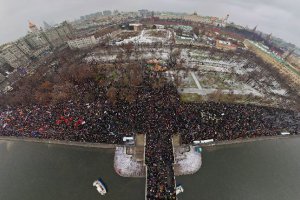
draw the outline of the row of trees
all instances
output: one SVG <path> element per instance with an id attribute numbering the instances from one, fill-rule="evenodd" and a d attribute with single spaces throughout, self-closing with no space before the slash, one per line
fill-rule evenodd
<path id="1" fill-rule="evenodd" d="M 56 66 L 46 65 L 48 66 L 42 66 L 31 76 L 27 76 L 14 85 L 14 90 L 1 98 L 0 103 L 1 105 L 14 104 L 33 104 L 31 103 L 43 104 L 58 103 L 69 100 L 90 102 L 100 98 L 109 100 L 111 103 L 115 103 L 119 100 L 126 101 L 130 103 L 137 99 L 137 93 L 138 89 L 143 83 L 145 75 L 145 61 L 129 61 L 128 58 L 116 59 L 114 63 L 99 63 L 95 62 L 87 63 L 83 61 L 83 58 L 86 53 L 78 52 L 74 51 L 70 56 L 67 52 L 61 52 L 60 56 L 57 57 L 58 63 Z"/>

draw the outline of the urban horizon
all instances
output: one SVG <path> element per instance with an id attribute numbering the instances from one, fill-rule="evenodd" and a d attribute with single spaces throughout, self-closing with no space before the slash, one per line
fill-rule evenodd
<path id="1" fill-rule="evenodd" d="M 272 33 L 273 36 L 281 39 L 288 43 L 295 44 L 299 49 L 300 45 L 300 42 L 297 36 L 297 30 L 294 26 L 292 29 L 289 28 L 277 29 L 277 26 L 272 25 L 272 28 L 268 27 L 268 24 L 265 24 L 265 21 L 273 19 L 279 23 L 281 21 L 272 16 L 268 17 L 269 14 L 265 16 L 261 19 L 254 13 L 250 16 L 247 12 L 247 17 L 252 20 L 239 20 L 245 18 L 241 14 L 237 15 L 229 9 L 224 9 L 224 11 L 216 13 L 214 9 L 210 11 L 205 11 L 194 9 L 190 9 L 184 8 L 183 10 L 177 9 L 166 9 L 166 11 L 162 9 L 153 9 L 154 12 L 166 12 L 182 13 L 191 14 L 195 12 L 202 16 L 211 16 L 222 17 L 229 13 L 231 16 L 229 21 L 250 28 L 258 26 L 258 30 L 267 34 Z M 16 40 L 26 34 L 28 30 L 26 26 L 28 21 L 31 21 L 38 25 L 42 27 L 43 22 L 47 21 L 48 23 L 53 25 L 66 20 L 71 22 L 77 20 L 81 16 L 92 14 L 98 12 L 98 11 L 93 8 L 93 9 L 82 11 L 77 14 L 72 13 L 68 15 L 60 13 L 56 16 L 50 17 L 48 13 L 44 15 L 37 16 L 32 14 L 26 16 L 26 21 L 24 19 L 23 23 L 19 23 L 23 20 L 18 20 L 19 25 L 12 28 L 11 24 L 1 30 L 10 30 L 7 32 L 3 31 L 3 33 L 0 33 L 3 37 L 0 38 L 0 45 Z M 128 9 L 121 12 L 137 12 L 138 9 Z M 282 33 L 283 30 L 286 31 L 290 29 L 294 31 L 288 32 L 288 35 Z M 7 21 L 2 21 L 4 26 L 7 24 Z M 12 29 L 19 30 L 17 31 L 12 31 Z M 287 26 L 287 24 L 282 24 L 283 26 Z M 109 9 L 113 11 L 115 9 Z"/>

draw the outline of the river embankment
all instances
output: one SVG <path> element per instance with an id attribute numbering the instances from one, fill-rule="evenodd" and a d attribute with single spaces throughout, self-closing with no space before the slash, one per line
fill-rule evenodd
<path id="1" fill-rule="evenodd" d="M 247 138 L 231 140 L 218 141 L 210 142 L 212 143 L 201 144 L 202 147 L 207 147 L 220 146 L 234 144 L 248 143 L 260 141 L 273 140 L 285 139 L 290 138 L 299 138 L 300 136 L 300 135 L 289 135 L 281 136 L 283 135 L 279 135 L 275 136 L 264 136 L 253 138 Z"/>
<path id="2" fill-rule="evenodd" d="M 116 148 L 117 144 L 96 143 L 81 142 L 69 141 L 55 140 L 39 139 L 35 138 L 17 137 L 10 137 L 0 136 L 0 142 L 1 140 L 8 141 L 16 141 L 33 142 L 38 143 L 53 144 L 66 145 L 70 146 L 74 146 L 94 148 L 112 149 Z"/>
<path id="3" fill-rule="evenodd" d="M 72 146 L 87 147 L 97 148 L 110 149 L 114 149 L 118 146 L 121 146 L 117 144 L 96 143 L 82 142 L 69 141 L 57 140 L 40 139 L 34 138 L 18 137 L 14 137 L 0 136 L 0 142 L 1 140 L 8 141 L 16 141 L 33 142 L 38 143 L 55 144 Z M 217 141 L 210 143 L 205 144 L 201 144 L 202 147 L 208 147 L 226 145 L 234 144 L 249 143 L 258 141 L 273 140 L 291 138 L 299 138 L 300 136 L 300 135 L 287 135 L 283 136 L 280 135 L 276 136 L 264 136 L 253 138 L 247 138 L 231 140 Z"/>

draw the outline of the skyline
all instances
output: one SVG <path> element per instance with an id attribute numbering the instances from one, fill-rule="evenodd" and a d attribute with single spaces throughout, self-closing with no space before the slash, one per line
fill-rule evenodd
<path id="1" fill-rule="evenodd" d="M 298 11 L 300 7 L 300 3 L 296 3 L 292 0 L 288 0 L 284 2 L 277 0 L 273 1 L 265 0 L 260 1 L 256 0 L 249 2 L 242 2 L 234 0 L 216 0 L 210 2 L 191 0 L 166 0 L 162 2 L 157 0 L 149 2 L 144 0 L 136 2 L 133 0 L 126 1 L 114 0 L 102 0 L 101 2 L 94 0 L 83 1 L 79 0 L 74 1 L 66 0 L 62 2 L 58 0 L 54 0 L 50 2 L 42 0 L 29 0 L 25 2 L 21 2 L 14 0 L 0 0 L 0 23 L 2 27 L 0 31 L 0 44 L 13 41 L 25 35 L 28 31 L 28 19 L 39 26 L 43 26 L 43 21 L 50 23 L 58 23 L 64 20 L 74 20 L 79 18 L 80 16 L 108 9 L 112 10 L 116 9 L 120 11 L 136 11 L 140 9 L 146 9 L 156 11 L 168 11 L 193 13 L 195 10 L 199 15 L 223 17 L 227 14 L 230 14 L 229 22 L 233 22 L 251 28 L 258 25 L 258 30 L 268 34 L 271 33 L 276 37 L 281 38 L 287 42 L 290 42 L 300 47 L 300 40 L 298 36 L 300 33 L 300 27 L 295 25 L 300 18 Z"/>

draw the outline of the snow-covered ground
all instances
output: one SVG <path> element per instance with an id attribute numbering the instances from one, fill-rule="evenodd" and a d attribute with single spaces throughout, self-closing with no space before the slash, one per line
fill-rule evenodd
<path id="1" fill-rule="evenodd" d="M 210 55 L 209 51 L 203 50 L 184 48 L 180 49 L 181 53 L 178 59 L 186 70 L 178 69 L 173 69 L 172 71 L 166 72 L 166 77 L 168 77 L 170 81 L 179 80 L 174 78 L 177 73 L 182 81 L 178 87 L 179 92 L 184 93 L 193 93 L 201 95 L 206 95 L 218 91 L 227 94 L 247 95 L 251 94 L 254 96 L 264 97 L 267 99 L 278 99 L 278 95 L 283 97 L 287 96 L 287 92 L 282 85 L 278 83 L 276 78 L 268 75 L 261 66 L 237 55 L 232 56 L 230 57 L 222 54 Z M 115 48 L 109 55 L 107 52 L 95 52 L 84 59 L 88 62 L 95 61 L 110 62 L 115 61 L 119 55 L 123 53 L 124 60 L 147 60 L 155 58 L 164 61 L 168 60 L 170 53 L 170 49 L 166 47 L 158 48 L 144 47 L 136 45 L 135 50 L 130 55 L 126 55 L 125 50 L 119 47 L 118 52 Z M 136 44 L 144 43 L 151 43 L 159 41 L 166 41 L 170 40 L 172 33 L 166 29 L 166 37 L 155 37 L 152 30 L 143 30 L 138 36 L 126 39 L 118 43 L 120 44 L 132 42 Z"/>
<path id="2" fill-rule="evenodd" d="M 190 147 L 190 151 L 182 153 L 176 150 L 175 153 L 175 160 L 176 162 L 174 170 L 175 170 L 175 175 L 184 175 L 193 174 L 197 172 L 201 167 L 202 163 L 202 158 L 201 153 L 199 153 L 195 151 L 195 147 L 191 146 Z"/>
<path id="3" fill-rule="evenodd" d="M 127 155 L 126 152 L 126 147 L 116 147 L 114 161 L 114 168 L 117 173 L 121 176 L 126 177 L 145 177 L 145 168 L 142 162 L 138 162 L 133 159 L 132 155 Z"/>
<path id="4" fill-rule="evenodd" d="M 89 56 L 85 58 L 86 63 L 87 62 L 98 61 L 104 61 L 108 62 L 106 61 L 111 61 L 116 59 L 117 55 L 108 55 L 110 56 L 106 55 L 101 55 L 103 56 Z"/>
<path id="5" fill-rule="evenodd" d="M 179 92 L 184 93 L 193 93 L 201 95 L 206 95 L 218 91 L 220 91 L 225 94 L 230 94 L 247 95 L 251 94 L 255 96 L 270 98 L 274 95 L 286 96 L 286 90 L 278 83 L 274 77 L 263 74 L 262 68 L 254 63 L 249 63 L 248 59 L 241 58 L 236 55 L 229 57 L 220 54 L 218 55 L 211 56 L 208 51 L 200 50 L 182 49 L 181 54 L 181 58 L 184 59 L 186 68 L 194 71 L 193 79 L 196 84 L 191 84 L 189 78 L 182 78 L 182 83 L 179 87 Z M 262 76 L 254 77 L 254 74 L 262 74 Z M 192 86 L 194 87 L 185 87 L 188 85 Z M 201 88 L 198 86 L 200 85 L 196 83 L 200 83 Z"/>
<path id="6" fill-rule="evenodd" d="M 191 72 L 191 76 L 192 76 L 199 90 L 200 89 L 201 91 L 202 88 L 199 82 L 197 77 L 196 76 L 194 72 Z"/>
<path id="7" fill-rule="evenodd" d="M 287 91 L 284 89 L 270 89 L 271 92 L 278 95 L 286 96 Z"/>
<path id="8" fill-rule="evenodd" d="M 167 42 L 171 37 L 171 32 L 169 31 L 167 31 L 167 34 L 168 36 L 164 38 L 162 37 L 154 37 L 149 34 L 150 31 L 154 31 L 152 30 L 143 30 L 140 35 L 126 39 L 125 39 L 122 41 L 115 43 L 118 45 L 126 44 L 130 43 L 141 44 L 149 44 L 157 42 Z"/>
<path id="9" fill-rule="evenodd" d="M 201 71 L 206 72 L 206 71 L 208 72 L 212 71 L 213 72 L 219 72 L 228 73 L 231 71 L 227 68 L 214 66 L 204 65 L 200 65 L 199 68 Z"/>
<path id="10" fill-rule="evenodd" d="M 150 50 L 148 51 L 139 52 L 138 55 L 134 53 L 133 53 L 128 57 L 125 58 L 126 54 L 124 52 L 124 58 L 127 59 L 132 60 L 136 60 L 137 58 L 142 59 L 148 60 L 150 59 L 157 58 L 161 60 L 167 60 L 169 56 L 168 50 L 164 50 L 164 49 L 161 51 L 156 51 L 150 52 Z M 106 54 L 99 53 L 95 55 L 88 55 L 85 59 L 84 57 L 84 61 L 89 63 L 90 62 L 94 61 L 99 62 L 111 62 L 116 60 L 117 58 L 117 54 L 106 55 Z"/>
<path id="11" fill-rule="evenodd" d="M 189 94 L 193 94 L 206 95 L 211 94 L 220 90 L 216 89 L 207 89 L 189 88 L 183 88 L 178 90 L 180 92 L 178 93 Z M 252 89 L 234 90 L 221 90 L 223 94 L 228 94 L 243 95 L 247 95 L 251 94 L 257 96 L 264 96 L 256 90 L 252 88 Z"/>

